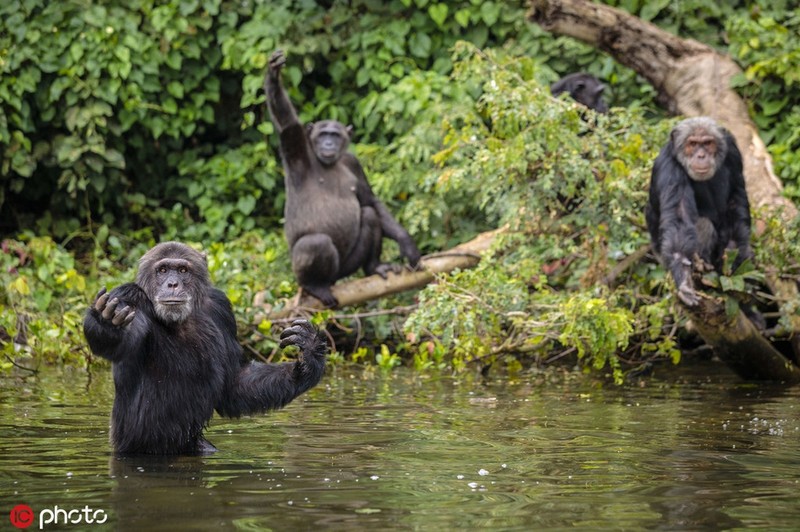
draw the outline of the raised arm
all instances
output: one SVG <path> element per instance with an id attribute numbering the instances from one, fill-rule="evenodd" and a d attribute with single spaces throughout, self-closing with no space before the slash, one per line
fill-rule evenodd
<path id="1" fill-rule="evenodd" d="M 281 82 L 281 71 L 285 64 L 286 60 L 282 50 L 276 50 L 271 57 L 265 77 L 264 87 L 267 99 L 267 105 L 273 123 L 279 134 L 282 159 L 287 173 L 287 178 L 299 181 L 305 177 L 311 164 L 311 156 L 310 145 L 304 128 Z"/>
<path id="2" fill-rule="evenodd" d="M 281 70 L 285 66 L 286 60 L 282 50 L 276 50 L 271 56 L 265 77 L 264 88 L 267 98 L 267 105 L 272 120 L 278 132 L 281 133 L 292 126 L 297 126 L 301 125 L 295 110 L 281 82 Z"/>
<path id="3" fill-rule="evenodd" d="M 311 323 L 305 320 L 297 320 L 281 334 L 281 347 L 296 345 L 300 350 L 300 357 L 294 362 L 276 364 L 255 362 L 244 363 L 216 408 L 221 415 L 233 417 L 281 408 L 318 383 L 324 372 L 327 346 L 321 334 Z"/>
<path id="4" fill-rule="evenodd" d="M 139 286 L 134 283 L 126 283 L 109 292 L 104 288 L 99 292 L 84 318 L 84 334 L 93 353 L 116 363 L 128 357 L 137 356 L 141 351 L 142 345 L 150 331 L 151 326 L 152 306 L 149 299 Z"/>

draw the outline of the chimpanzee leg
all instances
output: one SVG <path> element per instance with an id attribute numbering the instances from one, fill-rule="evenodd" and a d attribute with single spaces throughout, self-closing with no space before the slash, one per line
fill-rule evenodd
<path id="1" fill-rule="evenodd" d="M 301 287 L 329 307 L 335 306 L 338 302 L 331 292 L 330 288 L 336 280 L 339 267 L 339 255 L 330 237 L 326 234 L 316 233 L 305 235 L 297 240 L 292 248 L 292 268 Z"/>
<path id="2" fill-rule="evenodd" d="M 707 263 L 716 265 L 716 255 L 718 252 L 718 237 L 716 229 L 710 219 L 703 217 L 699 217 L 695 223 L 697 235 L 697 254 Z"/>
<path id="3" fill-rule="evenodd" d="M 361 222 L 359 235 L 355 240 L 355 244 L 350 253 L 341 263 L 338 279 L 347 276 L 362 268 L 367 276 L 375 273 L 379 264 L 382 247 L 382 233 L 380 220 L 375 210 L 371 207 L 361 207 Z"/>

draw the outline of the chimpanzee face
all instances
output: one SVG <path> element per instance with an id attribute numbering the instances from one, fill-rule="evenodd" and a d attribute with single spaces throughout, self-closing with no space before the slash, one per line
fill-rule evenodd
<path id="1" fill-rule="evenodd" d="M 175 258 L 166 258 L 157 262 L 154 266 L 154 288 L 155 292 L 150 294 L 156 311 L 160 318 L 166 322 L 182 322 L 191 315 L 193 300 L 192 288 L 193 275 L 191 271 L 191 263 L 187 260 Z"/>
<path id="2" fill-rule="evenodd" d="M 551 85 L 551 91 L 554 97 L 566 91 L 577 102 L 600 113 L 604 113 L 608 112 L 608 106 L 604 100 L 603 96 L 606 86 L 595 77 L 587 73 L 580 72 L 567 75 Z"/>
<path id="3" fill-rule="evenodd" d="M 726 156 L 725 139 L 722 131 L 716 123 L 704 117 L 698 117 L 685 120 L 675 127 L 672 133 L 672 140 L 676 157 L 691 179 L 698 181 L 706 181 L 712 179 L 721 166 Z"/>
<path id="4" fill-rule="evenodd" d="M 327 120 L 315 123 L 309 125 L 309 137 L 314 151 L 318 159 L 323 165 L 328 166 L 335 164 L 346 150 L 349 144 L 351 128 L 345 126 L 337 121 Z"/>
<path id="5" fill-rule="evenodd" d="M 691 170 L 692 177 L 696 180 L 706 180 L 712 178 L 716 168 L 715 159 L 716 161 L 717 146 L 715 138 L 701 129 L 696 131 L 687 138 L 683 151 L 686 158 L 688 166 Z"/>
<path id="6" fill-rule="evenodd" d="M 182 244 L 171 242 L 157 245 L 145 254 L 140 260 L 137 283 L 147 294 L 154 306 L 155 311 L 159 318 L 166 323 L 181 323 L 188 319 L 206 297 L 210 283 L 206 260 L 204 255 Z"/>
<path id="7" fill-rule="evenodd" d="M 571 94 L 576 101 L 584 105 L 601 113 L 607 113 L 608 107 L 602 97 L 605 89 L 605 85 L 595 82 L 580 82 Z"/>

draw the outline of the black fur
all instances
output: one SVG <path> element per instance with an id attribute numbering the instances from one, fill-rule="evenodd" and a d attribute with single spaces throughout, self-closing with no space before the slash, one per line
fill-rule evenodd
<path id="1" fill-rule="evenodd" d="M 199 280 L 198 293 L 202 295 L 187 318 L 181 321 L 165 322 L 156 312 L 153 298 L 147 293 L 155 287 L 133 283 L 123 284 L 105 295 L 103 290 L 85 315 L 84 332 L 92 352 L 112 362 L 116 394 L 112 413 L 110 437 L 116 451 L 123 454 L 191 454 L 212 452 L 216 449 L 202 437 L 203 432 L 215 409 L 221 415 L 233 417 L 280 408 L 319 382 L 323 373 L 327 349 L 320 334 L 306 321 L 297 321 L 284 332 L 282 345 L 297 345 L 302 351 L 296 363 L 268 364 L 246 361 L 236 335 L 236 323 L 231 305 L 224 293 L 210 285 L 204 258 L 201 264 L 193 257 L 194 280 Z M 157 246 L 144 257 L 175 256 L 174 250 L 191 249 L 176 242 Z M 154 261 L 142 259 L 137 283 L 143 278 L 142 269 L 150 267 Z M 134 317 L 129 320 L 112 320 L 125 315 Z"/>
<path id="2" fill-rule="evenodd" d="M 557 96 L 562 93 L 567 92 L 577 102 L 600 113 L 607 113 L 608 107 L 602 96 L 606 86 L 595 77 L 587 73 L 574 73 L 566 76 L 551 85 L 550 89 L 553 96 Z"/>
<path id="3" fill-rule="evenodd" d="M 720 271 L 725 248 L 738 248 L 735 266 L 753 255 L 749 244 L 751 220 L 743 172 L 742 157 L 731 134 L 711 119 L 689 119 L 678 124 L 655 161 L 652 172 L 648 202 L 645 214 L 653 248 L 672 275 L 683 301 L 690 305 L 697 303 L 691 285 L 691 261 L 696 255 Z M 699 181 L 691 178 L 679 160 L 684 146 L 676 145 L 675 139 L 686 139 L 686 129 L 698 123 L 715 125 L 714 132 L 724 157 L 709 180 Z"/>
<path id="4" fill-rule="evenodd" d="M 388 237 L 398 242 L 402 254 L 413 267 L 419 263 L 420 254 L 412 238 L 374 194 L 361 165 L 354 155 L 346 151 L 350 138 L 350 129 L 336 121 L 328 120 L 303 127 L 280 81 L 280 72 L 286 61 L 280 49 L 273 54 L 265 79 L 268 108 L 273 122 L 280 135 L 280 149 L 284 167 L 286 190 L 285 219 L 285 234 L 291 250 L 293 270 L 302 288 L 328 306 L 339 304 L 329 289 L 336 281 L 361 269 L 368 275 L 378 274 L 384 277 L 393 267 L 380 263 L 382 237 Z M 326 147 L 319 140 L 326 138 Z"/>

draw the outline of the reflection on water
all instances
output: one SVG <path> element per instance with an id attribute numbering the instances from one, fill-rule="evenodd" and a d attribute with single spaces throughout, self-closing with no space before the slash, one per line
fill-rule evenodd
<path id="1" fill-rule="evenodd" d="M 112 457 L 106 435 L 113 393 L 110 373 L 49 369 L 37 378 L 0 378 L 0 500 L 3 520 L 14 505 L 27 503 L 36 513 L 47 507 L 103 509 L 110 517 L 103 527 L 125 530 L 279 529 L 516 529 L 576 527 L 598 529 L 677 529 L 763 527 L 789 530 L 800 524 L 800 414 L 797 407 L 799 389 L 748 385 L 717 366 L 679 370 L 682 374 L 660 374 L 638 387 L 599 386 L 585 377 L 543 377 L 485 382 L 424 378 L 402 370 L 391 375 L 333 372 L 316 388 L 281 412 L 237 420 L 214 418 L 206 436 L 221 450 L 212 456 L 171 459 Z M 718 377 L 691 377 L 704 372 Z"/>

